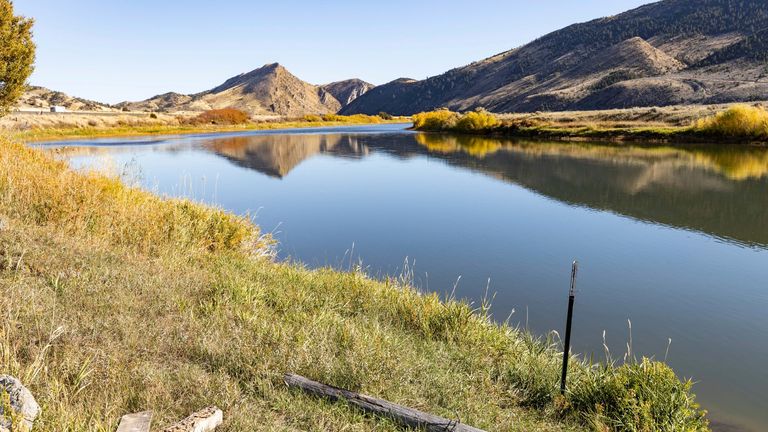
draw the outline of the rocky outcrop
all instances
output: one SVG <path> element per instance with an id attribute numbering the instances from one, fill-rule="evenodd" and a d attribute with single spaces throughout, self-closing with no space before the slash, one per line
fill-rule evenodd
<path id="1" fill-rule="evenodd" d="M 3 397 L 2 400 L 5 401 L 6 394 L 9 398 L 11 412 L 6 412 L 7 407 L 4 402 L 0 404 L 0 432 L 26 432 L 32 430 L 33 424 L 40 411 L 40 407 L 29 390 L 15 377 L 8 375 L 0 375 L 0 393 Z"/>
<path id="2" fill-rule="evenodd" d="M 375 87 L 374 85 L 358 79 L 350 79 L 348 80 L 339 81 L 324 85 L 321 87 L 324 89 L 336 98 L 341 104 L 343 108 Z"/>

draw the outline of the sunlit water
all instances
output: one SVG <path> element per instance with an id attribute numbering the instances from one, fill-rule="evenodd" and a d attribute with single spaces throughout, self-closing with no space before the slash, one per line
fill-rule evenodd
<path id="1" fill-rule="evenodd" d="M 488 289 L 496 319 L 506 318 L 539 334 L 563 329 L 571 260 L 580 260 L 574 327 L 574 351 L 603 358 L 603 330 L 613 357 L 621 359 L 626 351 L 630 319 L 634 353 L 664 359 L 671 338 L 667 360 L 681 376 L 695 378 L 698 398 L 716 422 L 743 430 L 768 430 L 764 392 L 768 385 L 768 153 L 765 149 L 721 149 L 512 142 L 492 139 L 415 134 L 398 125 L 363 127 L 71 142 L 58 151 L 78 167 L 108 167 L 158 193 L 188 196 L 256 217 L 264 231 L 273 231 L 280 244 L 280 258 L 298 260 L 309 265 L 347 268 L 361 261 L 371 276 L 400 275 L 407 259 L 416 285 L 426 290 L 455 294 L 479 305 Z"/>

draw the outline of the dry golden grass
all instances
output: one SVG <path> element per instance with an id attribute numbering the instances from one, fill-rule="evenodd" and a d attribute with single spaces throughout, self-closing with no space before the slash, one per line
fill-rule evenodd
<path id="1" fill-rule="evenodd" d="M 77 173 L 68 168 L 66 162 L 54 160 L 49 155 L 16 143 L 3 142 L 0 154 L 0 207 L 7 216 L 40 225 L 54 226 L 58 230 L 73 235 L 93 236 L 115 245 L 129 245 L 144 253 L 171 245 L 178 248 L 212 250 L 244 247 L 259 237 L 258 229 L 243 219 L 220 210 L 197 205 L 187 200 L 165 200 L 124 184 L 117 178 L 94 173 Z"/>

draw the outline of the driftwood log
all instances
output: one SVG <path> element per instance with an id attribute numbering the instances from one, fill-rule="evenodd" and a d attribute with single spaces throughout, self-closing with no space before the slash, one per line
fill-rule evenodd
<path id="1" fill-rule="evenodd" d="M 429 432 L 485 432 L 479 429 L 463 424 L 455 420 L 450 420 L 414 409 L 402 406 L 391 402 L 313 381 L 299 375 L 289 373 L 284 375 L 284 381 L 289 388 L 297 388 L 314 395 L 336 401 L 344 401 L 359 408 L 364 411 L 389 418 L 406 427 L 423 429 Z"/>

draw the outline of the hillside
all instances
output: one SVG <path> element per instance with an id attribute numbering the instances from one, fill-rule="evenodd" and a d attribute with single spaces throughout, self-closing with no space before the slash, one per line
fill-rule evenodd
<path id="1" fill-rule="evenodd" d="M 768 7 L 763 0 L 664 0 L 614 16 L 573 25 L 546 35 L 528 44 L 422 81 L 400 79 L 375 88 L 342 109 L 342 114 L 388 112 L 402 116 L 446 106 L 454 110 L 468 110 L 481 107 L 497 112 L 588 109 L 762 100 L 768 98 L 768 70 L 763 62 L 768 56 Z"/>
<path id="2" fill-rule="evenodd" d="M 118 111 L 118 109 L 106 104 L 71 96 L 65 93 L 48 89 L 44 87 L 34 86 L 30 86 L 24 93 L 17 103 L 16 108 L 22 110 L 47 110 L 52 106 L 62 106 L 71 111 L 102 111 L 107 112 Z"/>
<path id="3" fill-rule="evenodd" d="M 371 85 L 360 80 L 352 80 L 342 81 L 324 86 L 317 86 L 303 81 L 292 74 L 280 64 L 274 63 L 231 78 L 213 89 L 190 95 L 175 93 L 165 93 L 140 102 L 125 102 L 117 105 L 131 110 L 148 111 L 197 111 L 233 107 L 243 110 L 253 115 L 271 115 L 300 116 L 306 114 L 317 114 L 336 113 L 344 105 L 369 89 Z M 345 102 L 341 104 L 336 95 L 342 98 Z"/>
<path id="4" fill-rule="evenodd" d="M 341 103 L 343 107 L 349 104 L 375 87 L 374 85 L 358 79 L 348 79 L 327 84 L 322 86 L 323 89 L 330 93 Z"/>

